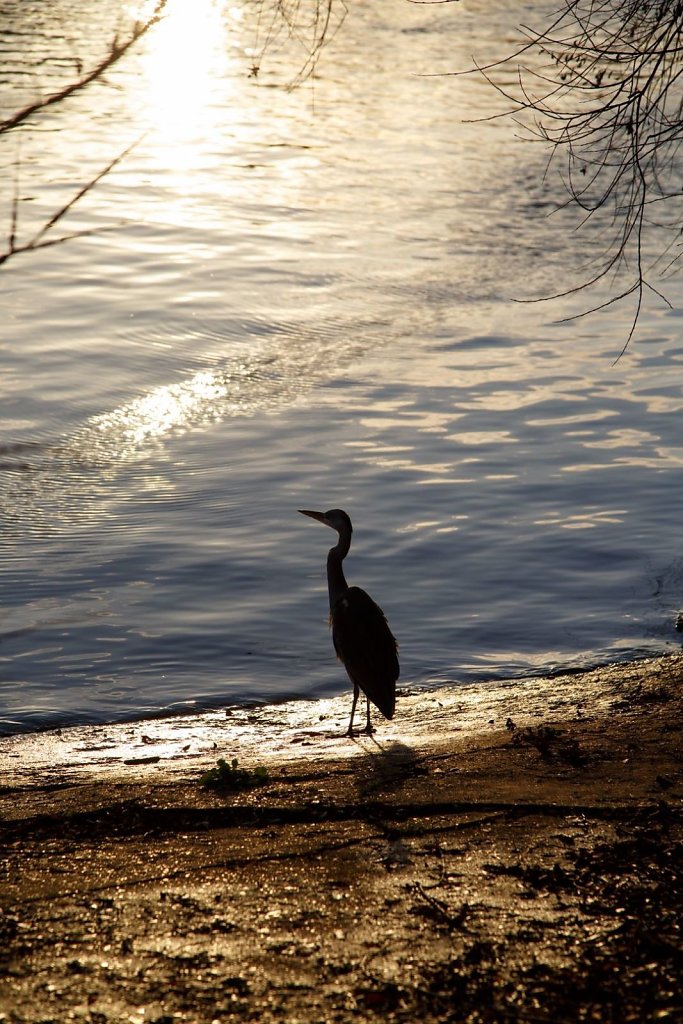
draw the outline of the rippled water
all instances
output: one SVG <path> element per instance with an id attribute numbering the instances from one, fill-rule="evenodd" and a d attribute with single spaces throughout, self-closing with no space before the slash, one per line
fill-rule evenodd
<path id="1" fill-rule="evenodd" d="M 432 77 L 508 44 L 520 5 L 358 4 L 322 54 L 315 81 L 290 91 L 306 49 L 278 39 L 252 77 L 264 33 L 251 8 L 174 0 L 161 20 L 99 81 L 0 137 L 7 227 L 19 161 L 19 241 L 26 240 L 121 151 L 140 141 L 53 229 L 53 236 L 88 232 L 62 244 L 16 255 L 0 267 L 0 474 L 1 553 L 0 714 L 4 731 L 149 713 L 170 707 L 337 692 L 348 685 L 333 657 L 326 622 L 325 554 L 333 535 L 295 512 L 298 507 L 346 507 L 357 528 L 346 574 L 380 600 L 401 643 L 402 680 L 407 685 L 502 676 L 656 650 L 679 641 L 673 622 L 682 599 L 683 565 L 679 544 L 683 361 L 680 311 L 649 308 L 626 355 L 613 366 L 630 327 L 627 309 L 561 325 L 553 321 L 584 308 L 582 298 L 522 306 L 513 299 L 559 288 L 600 242 L 590 231 L 570 235 L 566 216 L 546 217 L 558 195 L 551 181 L 539 187 L 545 155 L 517 138 L 510 122 L 462 123 L 495 107 L 492 91 L 473 78 Z M 13 110 L 63 86 L 75 59 L 90 67 L 105 55 L 114 31 L 124 32 L 127 6 L 62 2 L 37 19 L 32 5 L 4 5 L 16 32 L 3 43 L 2 110 Z M 30 76 L 16 70 L 27 48 L 36 57 Z M 58 41 L 70 60 L 46 62 Z M 666 294 L 679 307 L 680 286 L 673 280 Z"/>

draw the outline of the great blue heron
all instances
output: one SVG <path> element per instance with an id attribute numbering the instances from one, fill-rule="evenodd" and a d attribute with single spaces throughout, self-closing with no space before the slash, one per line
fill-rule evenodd
<path id="1" fill-rule="evenodd" d="M 363 732 L 371 735 L 370 701 L 374 704 L 388 720 L 394 715 L 396 681 L 399 675 L 397 644 L 381 608 L 360 587 L 348 587 L 341 564 L 351 547 L 352 525 L 348 514 L 339 508 L 325 512 L 298 510 L 303 514 L 313 518 L 337 531 L 339 535 L 338 543 L 328 552 L 327 571 L 331 624 L 334 647 L 338 657 L 344 665 L 354 688 L 353 702 L 347 736 L 353 736 L 353 721 L 360 690 L 367 696 L 367 723 Z"/>

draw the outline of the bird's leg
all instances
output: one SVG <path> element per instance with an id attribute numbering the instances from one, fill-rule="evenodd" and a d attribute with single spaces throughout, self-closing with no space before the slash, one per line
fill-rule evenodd
<path id="1" fill-rule="evenodd" d="M 365 729 L 363 731 L 364 734 L 371 735 L 374 733 L 374 729 L 371 723 L 370 702 L 366 696 L 367 710 L 367 720 Z"/>
<path id="2" fill-rule="evenodd" d="M 359 689 L 358 685 L 354 683 L 354 691 L 351 715 L 349 726 L 346 735 L 353 738 L 353 721 L 360 690 Z"/>

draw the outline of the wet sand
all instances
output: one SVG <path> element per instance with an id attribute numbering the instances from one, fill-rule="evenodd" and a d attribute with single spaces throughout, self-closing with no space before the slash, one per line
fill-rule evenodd
<path id="1" fill-rule="evenodd" d="M 683 656 L 673 656 L 550 678 L 401 695 L 395 721 L 379 724 L 374 738 L 343 739 L 350 700 L 310 701 L 0 739 L 0 1021 L 174 1022 L 453 1021 L 634 1022 L 683 1020 L 682 937 Z M 220 758 L 269 773 L 261 784 L 232 790 L 207 788 L 199 780 Z"/>

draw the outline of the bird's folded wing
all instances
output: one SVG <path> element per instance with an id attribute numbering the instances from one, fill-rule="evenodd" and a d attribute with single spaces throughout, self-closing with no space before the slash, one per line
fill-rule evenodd
<path id="1" fill-rule="evenodd" d="M 351 587 L 336 603 L 331 614 L 334 646 L 338 656 L 345 666 L 350 677 L 387 718 L 392 718 L 395 707 L 395 684 L 399 674 L 397 651 L 398 646 L 380 607 L 361 588 Z"/>

